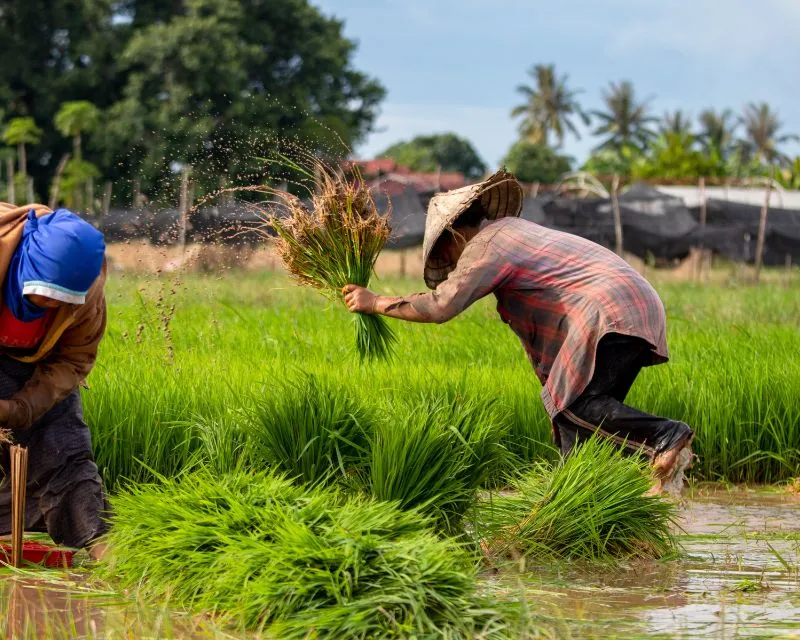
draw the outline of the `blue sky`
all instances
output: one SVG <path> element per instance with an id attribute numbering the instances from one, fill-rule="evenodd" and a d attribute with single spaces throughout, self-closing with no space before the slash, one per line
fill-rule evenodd
<path id="1" fill-rule="evenodd" d="M 750 101 L 767 101 L 778 111 L 787 131 L 800 133 L 800 90 L 797 79 L 800 60 L 800 0 L 436 0 L 311 0 L 326 13 L 345 20 L 345 34 L 359 43 L 355 66 L 380 79 L 388 91 L 378 123 L 378 129 L 355 153 L 370 158 L 393 142 L 424 133 L 451 131 L 470 139 L 486 162 L 496 166 L 518 133 L 509 112 L 520 100 L 514 88 L 527 80 L 526 72 L 535 63 L 554 63 L 559 74 L 568 74 L 571 87 L 584 90 L 580 98 L 586 110 L 601 107 L 601 91 L 610 81 L 631 80 L 640 98 L 650 98 L 654 116 L 681 107 L 695 117 L 704 107 L 731 108 L 738 112 Z M 579 140 L 569 136 L 562 151 L 582 161 L 597 142 L 587 133 Z M 799 153 L 800 146 L 788 145 L 787 152 Z"/>

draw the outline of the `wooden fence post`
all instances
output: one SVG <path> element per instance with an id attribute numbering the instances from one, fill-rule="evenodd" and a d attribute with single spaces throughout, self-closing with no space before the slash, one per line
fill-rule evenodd
<path id="1" fill-rule="evenodd" d="M 191 168 L 188 164 L 182 168 L 181 177 L 179 215 L 179 236 L 178 241 L 182 254 L 185 250 L 187 221 L 188 213 L 190 208 L 189 195 L 189 179 Z"/>
<path id="2" fill-rule="evenodd" d="M 108 216 L 110 210 L 112 193 L 112 185 L 111 181 L 107 181 L 105 185 L 103 199 L 102 212 L 104 217 Z"/>
<path id="3" fill-rule="evenodd" d="M 623 253 L 623 237 L 621 215 L 618 199 L 619 181 L 619 174 L 614 174 L 611 194 L 612 206 L 614 218 L 615 238 L 616 253 L 622 258 Z"/>
<path id="4" fill-rule="evenodd" d="M 770 196 L 772 187 L 771 180 L 767 185 L 764 204 L 761 210 L 756 248 L 755 263 L 755 280 L 757 284 L 760 280 L 760 274 L 763 261 L 763 256 L 765 245 L 765 238 Z"/>

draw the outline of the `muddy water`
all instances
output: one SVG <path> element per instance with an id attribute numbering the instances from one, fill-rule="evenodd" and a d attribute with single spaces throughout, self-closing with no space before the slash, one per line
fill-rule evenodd
<path id="1" fill-rule="evenodd" d="M 722 639 L 745 637 L 800 638 L 800 496 L 761 491 L 710 489 L 693 491 L 680 513 L 682 555 L 678 560 L 632 564 L 621 569 L 603 570 L 593 566 L 527 566 L 524 571 L 506 569 L 486 583 L 490 590 L 517 596 L 521 588 L 535 618 L 547 624 L 558 638 L 632 638 L 644 637 Z M 87 598 L 87 573 L 78 573 L 50 587 L 31 575 L 12 578 L 0 572 L 0 637 L 143 637 L 222 637 L 208 625 L 173 621 L 167 616 L 130 605 L 122 605 L 109 594 L 93 594 Z"/>
<path id="2" fill-rule="evenodd" d="M 680 523 L 681 558 L 677 561 L 640 563 L 612 571 L 574 567 L 533 567 L 497 579 L 498 588 L 511 591 L 522 584 L 532 608 L 539 609 L 564 637 L 649 637 L 721 639 L 744 637 L 800 638 L 800 497 L 772 492 L 736 490 L 728 491 L 716 488 L 694 492 L 681 510 Z"/>

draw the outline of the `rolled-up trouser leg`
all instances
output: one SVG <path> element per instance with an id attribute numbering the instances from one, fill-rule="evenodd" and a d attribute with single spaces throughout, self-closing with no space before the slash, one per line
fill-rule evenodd
<path id="1" fill-rule="evenodd" d="M 98 469 L 92 458 L 90 432 L 83 419 L 80 395 L 76 390 L 50 410 L 30 427 L 15 434 L 15 440 L 29 451 L 26 511 L 26 530 L 47 532 L 55 543 L 82 549 L 108 530 L 109 507 Z M 4 470 L 0 494 L 0 535 L 10 532 L 11 496 L 8 470 L 10 466 L 8 448 L 4 447 L 0 464 Z M 8 372 L 3 370 L 0 374 L 0 393 L 6 390 L 2 388 Z M 0 360 L 0 369 L 7 368 Z"/>
<path id="2" fill-rule="evenodd" d="M 636 377 L 648 358 L 649 345 L 642 340 L 617 334 L 609 334 L 600 341 L 597 351 L 595 373 L 590 383 L 579 398 L 556 418 L 555 424 L 559 431 L 562 454 L 566 455 L 577 442 L 596 434 L 610 439 L 630 452 L 639 452 L 651 458 L 674 447 L 692 435 L 692 431 L 685 423 L 652 415 L 623 404 L 625 398 Z"/>

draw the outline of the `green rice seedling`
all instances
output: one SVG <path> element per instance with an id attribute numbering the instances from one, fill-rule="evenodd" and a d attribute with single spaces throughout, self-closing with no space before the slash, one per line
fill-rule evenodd
<path id="1" fill-rule="evenodd" d="M 450 638 L 499 637 L 504 629 L 502 610 L 476 594 L 476 559 L 457 543 L 434 536 L 424 515 L 362 497 L 346 497 L 338 490 L 300 486 L 271 472 L 229 474 L 218 478 L 204 472 L 154 485 L 133 487 L 111 500 L 116 519 L 108 539 L 111 551 L 103 570 L 113 581 L 147 599 L 164 600 L 192 611 L 208 613 L 242 628 L 261 630 L 269 637 L 294 638 Z"/>
<path id="2" fill-rule="evenodd" d="M 396 502 L 403 508 L 416 508 L 433 516 L 438 530 L 454 535 L 463 533 L 462 523 L 464 516 L 476 499 L 477 491 L 488 482 L 492 472 L 505 467 L 505 451 L 500 443 L 504 434 L 504 426 L 498 419 L 493 402 L 469 397 L 440 397 L 427 393 L 420 396 L 401 424 L 382 423 L 376 429 L 371 449 L 368 489 L 373 496 L 384 501 Z"/>
<path id="3" fill-rule="evenodd" d="M 675 542 L 669 528 L 676 512 L 676 505 L 658 496 L 645 495 L 651 485 L 651 476 L 645 462 L 637 457 L 627 456 L 611 443 L 593 438 L 572 451 L 566 459 L 555 465 L 540 463 L 521 476 L 513 485 L 514 493 L 498 497 L 479 507 L 478 519 L 486 526 L 488 548 L 502 555 L 511 552 L 531 556 L 602 560 L 624 557 L 660 558 L 675 551 Z"/>
<path id="4" fill-rule="evenodd" d="M 277 250 L 288 272 L 302 283 L 316 288 L 334 299 L 341 299 L 341 290 L 347 283 L 367 287 L 373 274 L 376 260 L 390 234 L 389 213 L 380 215 L 368 187 L 364 180 L 347 180 L 343 175 L 334 172 L 321 163 L 315 162 L 319 181 L 317 191 L 313 193 L 311 210 L 306 209 L 300 199 L 286 192 L 275 191 L 287 214 L 282 217 L 274 216 L 270 222 L 278 236 Z M 354 317 L 356 332 L 356 349 L 361 359 L 386 359 L 390 357 L 397 338 L 382 316 L 357 313 Z"/>
<path id="5" fill-rule="evenodd" d="M 356 400 L 332 385 L 323 383 L 318 376 L 306 375 L 296 380 L 276 385 L 251 411 L 250 420 L 246 422 L 248 457 L 255 467 L 271 466 L 302 482 L 312 483 L 332 481 L 351 482 L 354 476 L 363 476 L 368 463 L 369 443 L 373 429 L 373 418 Z"/>

